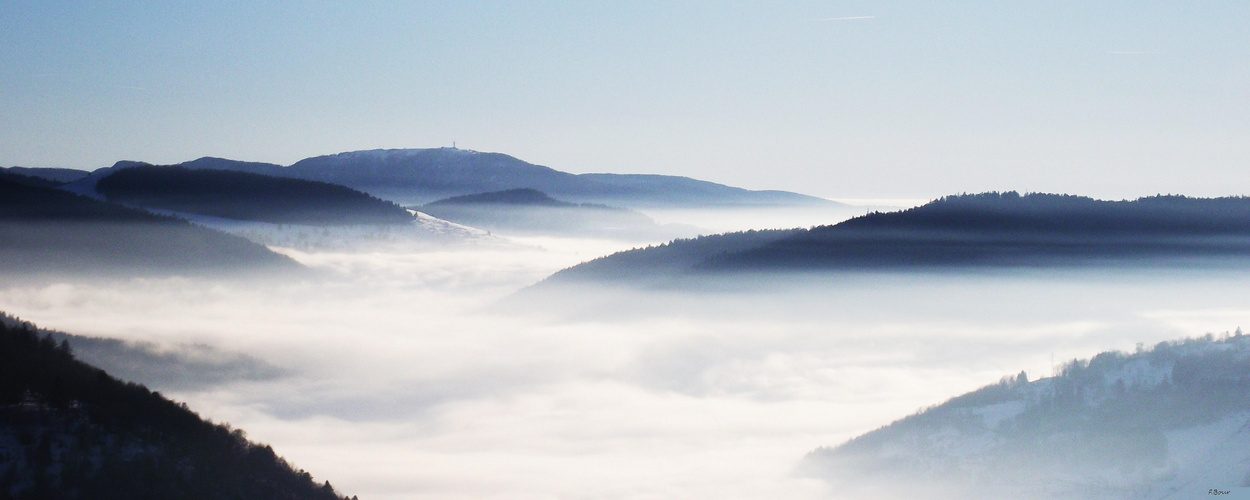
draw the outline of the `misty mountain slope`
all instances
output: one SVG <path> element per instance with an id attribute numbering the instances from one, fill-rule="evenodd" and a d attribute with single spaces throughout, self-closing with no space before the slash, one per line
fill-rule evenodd
<path id="1" fill-rule="evenodd" d="M 491 235 L 488 231 L 443 220 L 412 210 L 406 210 L 411 219 L 405 224 L 373 224 L 329 225 L 321 226 L 237 220 L 183 213 L 177 213 L 178 217 L 208 228 L 243 237 L 266 246 L 307 251 L 374 251 L 387 249 L 409 252 L 421 247 L 444 248 L 457 245 L 506 244 L 503 240 Z"/>
<path id="2" fill-rule="evenodd" d="M 1042 266 L 1144 262 L 1199 263 L 1204 259 L 1241 259 L 1250 256 L 1250 198 L 1201 199 L 1178 196 L 1158 196 L 1129 201 L 1102 201 L 1080 196 L 1006 193 L 949 196 L 910 210 L 864 215 L 833 226 L 818 227 L 764 246 L 706 262 L 701 267 L 713 271 L 777 269 L 855 269 L 889 267 Z"/>
<path id="3" fill-rule="evenodd" d="M 702 204 L 713 206 L 803 206 L 838 205 L 838 203 L 823 199 L 791 192 L 774 190 L 750 190 L 684 177 L 667 175 L 592 173 L 577 176 L 611 188 L 601 196 L 601 200 L 609 202 L 619 200 L 623 202 L 633 199 L 643 199 L 646 206 L 688 205 L 693 200 L 700 200 Z"/>
<path id="4" fill-rule="evenodd" d="M 54 189 L 20 184 L 0 179 L 0 271 L 9 276 L 80 275 L 127 275 L 228 273 L 238 271 L 294 271 L 302 268 L 292 260 L 245 239 L 194 225 L 175 218 L 155 215 L 115 204 L 95 200 Z"/>
<path id="5" fill-rule="evenodd" d="M 674 240 L 669 243 L 624 251 L 589 261 L 553 274 L 533 288 L 544 288 L 565 284 L 588 283 L 671 284 L 686 280 L 696 265 L 718 255 L 754 248 L 785 237 L 800 233 L 801 229 L 782 230 L 755 230 Z"/>
<path id="6" fill-rule="evenodd" d="M 60 184 L 72 182 L 88 176 L 90 172 L 82 170 L 63 168 L 39 168 L 17 167 L 10 167 L 6 169 L 2 169 L 9 173 L 43 179 Z"/>
<path id="7" fill-rule="evenodd" d="M 412 221 L 411 215 L 399 206 L 342 186 L 327 183 L 275 177 L 248 172 L 163 166 L 136 166 L 116 171 L 96 182 L 95 190 L 109 201 L 147 208 L 241 220 L 277 223 L 315 225 L 393 224 L 406 224 Z"/>
<path id="8" fill-rule="evenodd" d="M 60 186 L 59 189 L 68 192 L 93 199 L 104 200 L 104 196 L 95 189 L 100 180 L 116 172 L 129 168 L 144 166 L 149 166 L 150 164 L 143 162 L 127 160 L 116 161 L 112 166 L 94 170 L 86 176 Z"/>
<path id="9" fill-rule="evenodd" d="M 432 202 L 422 206 L 426 208 L 448 206 L 477 205 L 499 205 L 513 207 L 523 206 L 532 207 L 557 207 L 564 208 L 582 206 L 578 204 L 557 200 L 538 190 L 529 188 L 514 189 L 458 196 L 446 198 Z M 612 209 L 609 206 L 592 206 L 597 208 Z"/>
<path id="10" fill-rule="evenodd" d="M 64 498 L 69 499 L 235 499 L 341 499 L 328 482 L 316 484 L 308 473 L 294 468 L 269 447 L 246 440 L 244 432 L 203 420 L 184 405 L 166 399 L 142 386 L 117 380 L 103 371 L 75 359 L 68 345 L 37 333 L 30 325 L 13 326 L 9 321 L 0 321 L 0 497 L 18 499 Z"/>
<path id="11" fill-rule="evenodd" d="M 666 232 L 671 234 L 685 228 L 658 225 L 650 217 L 632 210 L 597 204 L 567 202 L 553 198 L 538 190 L 525 188 L 445 198 L 416 208 L 422 212 L 438 218 L 492 231 L 519 234 L 567 234 L 612 237 L 644 237 Z"/>
<path id="12" fill-rule="evenodd" d="M 734 273 L 935 269 L 1129 265 L 1250 265 L 1250 198 L 1199 199 L 1176 196 L 1159 196 L 1130 201 L 1101 201 L 1079 196 L 1037 194 L 1021 195 L 1012 192 L 949 196 L 909 210 L 860 216 L 835 225 L 793 231 L 776 237 L 709 239 L 702 243 L 662 246 L 613 255 L 556 273 L 554 283 L 576 276 L 581 281 L 620 282 L 623 274 L 632 275 L 630 282 L 677 282 L 674 272 L 690 280 Z M 656 262 L 670 262 L 674 265 L 656 266 Z"/>
<path id="13" fill-rule="evenodd" d="M 507 155 L 448 148 L 358 151 L 305 159 L 290 166 L 291 176 L 337 183 L 408 204 L 420 204 L 446 197 L 523 188 L 535 189 L 560 198 L 580 203 L 603 203 L 628 207 L 643 206 L 691 206 L 797 204 L 834 204 L 828 200 L 790 193 L 784 196 L 772 191 L 756 192 L 683 177 L 655 175 L 594 174 L 576 175 L 529 163 Z"/>
<path id="14" fill-rule="evenodd" d="M 198 159 L 181 163 L 175 166 L 196 170 L 210 169 L 215 170 L 226 170 L 278 177 L 291 177 L 286 168 L 279 165 L 266 163 L 240 161 L 211 157 L 203 157 Z M 137 167 L 146 167 L 152 165 L 146 162 L 129 160 L 119 160 L 109 167 L 97 169 L 65 183 L 60 188 L 65 191 L 96 199 L 105 199 L 96 189 L 97 185 L 100 180 L 122 170 Z"/>
<path id="15" fill-rule="evenodd" d="M 40 176 L 31 175 L 10 169 L 0 168 L 0 179 L 4 179 L 15 183 L 33 186 L 54 188 L 66 183 Z"/>
<path id="16" fill-rule="evenodd" d="M 920 493 L 929 498 L 1011 497 L 1024 498 L 1193 498 L 1211 488 L 1245 486 L 1250 483 L 1250 336 L 1237 335 L 1168 342 L 1135 353 L 1105 352 L 1091 359 L 1069 362 L 1056 377 L 1029 382 L 1021 375 L 956 398 L 834 447 L 817 449 L 803 461 L 804 473 L 830 481 L 835 489 L 853 496 L 869 494 L 879 498 L 907 498 Z"/>
<path id="17" fill-rule="evenodd" d="M 194 170 L 226 170 L 278 177 L 284 177 L 288 176 L 286 168 L 280 165 L 270 163 L 241 161 L 214 157 L 203 157 L 195 160 L 179 163 L 178 166 Z"/>
<path id="18" fill-rule="evenodd" d="M 519 188 L 536 188 L 548 192 L 562 192 L 575 189 L 580 183 L 574 175 L 527 163 L 507 155 L 496 153 L 482 153 L 451 148 L 358 151 L 308 158 L 289 166 L 290 176 L 345 185 L 389 199 L 418 204 L 446 197 Z"/>
<path id="19" fill-rule="evenodd" d="M 53 330 L 41 329 L 0 311 L 0 323 L 12 328 L 31 328 L 39 335 L 48 337 L 57 343 L 68 342 L 76 359 L 102 369 L 119 378 L 162 388 L 176 390 L 203 389 L 235 381 L 250 381 L 271 380 L 287 375 L 285 370 L 249 355 L 224 350 L 201 344 L 161 344 L 96 337 L 81 336 Z"/>
<path id="20" fill-rule="evenodd" d="M 206 157 L 178 164 L 189 169 L 218 169 L 325 182 L 345 186 L 406 205 L 418 205 L 449 197 L 515 189 L 535 189 L 577 203 L 597 203 L 631 207 L 801 206 L 838 204 L 820 198 L 778 191 L 754 191 L 683 177 L 659 175 L 608 174 L 572 174 L 529 163 L 507 155 L 449 148 L 356 151 L 308 158 L 288 166 Z M 69 191 L 94 197 L 95 182 L 113 172 L 142 163 L 120 160 L 112 167 L 98 170 L 66 187 Z"/>

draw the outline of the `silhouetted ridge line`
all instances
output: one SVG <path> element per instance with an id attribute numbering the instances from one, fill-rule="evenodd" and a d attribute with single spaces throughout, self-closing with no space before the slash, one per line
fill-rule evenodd
<path id="1" fill-rule="evenodd" d="M 42 179 L 59 185 L 75 181 L 87 176 L 90 172 L 82 170 L 62 168 L 38 168 L 16 167 L 8 167 L 10 168 L 0 170 L 4 170 L 11 174 Z"/>
<path id="2" fill-rule="evenodd" d="M 866 214 L 837 224 L 784 232 L 745 232 L 675 241 L 668 245 L 622 252 L 560 271 L 544 282 L 595 281 L 642 283 L 679 283 L 694 277 L 736 272 L 800 272 L 817 270 L 868 271 L 883 269 L 1156 265 L 1250 266 L 1250 198 L 1235 197 L 1208 199 L 1179 196 L 1154 196 L 1131 201 L 1102 201 L 1080 196 L 1006 192 L 950 196 L 904 211 Z"/>
<path id="3" fill-rule="evenodd" d="M 442 219 L 483 229 L 515 234 L 570 234 L 626 237 L 650 234 L 666 230 L 649 217 L 635 210 L 592 203 L 572 203 L 554 198 L 536 189 L 523 188 L 444 198 L 415 208 L 420 211 Z"/>
<path id="4" fill-rule="evenodd" d="M 43 177 L 25 174 L 11 169 L 0 168 L 0 179 L 4 179 L 16 183 L 25 185 L 51 188 L 60 186 L 66 183 Z"/>
<path id="5" fill-rule="evenodd" d="M 980 266 L 1047 266 L 1152 260 L 1178 262 L 1183 259 L 1250 257 L 1250 198 L 1238 197 L 1207 199 L 1160 195 L 1131 201 L 1102 201 L 1080 196 L 1006 192 L 951 196 L 914 208 L 897 212 L 868 214 L 831 226 L 822 226 L 752 249 L 719 257 L 700 264 L 703 270 L 794 269 L 865 269 L 887 267 Z"/>
<path id="6" fill-rule="evenodd" d="M 530 188 L 522 188 L 451 197 L 437 200 L 426 205 L 427 206 L 477 204 L 523 205 L 530 206 L 563 207 L 570 207 L 579 206 L 576 204 L 557 200 L 538 190 Z"/>
<path id="7" fill-rule="evenodd" d="M 593 260 L 559 271 L 546 279 L 539 285 L 592 281 L 620 282 L 631 283 L 675 280 L 680 281 L 685 279 L 694 266 L 716 256 L 758 247 L 772 241 L 802 232 L 801 228 L 780 230 L 753 230 L 674 240 L 668 243 L 623 251 Z"/>
<path id="8" fill-rule="evenodd" d="M 535 189 L 565 201 L 627 207 L 652 206 L 753 206 L 838 205 L 830 200 L 781 191 L 754 191 L 679 176 L 624 174 L 573 174 L 526 162 L 509 155 L 450 148 L 355 151 L 307 158 L 286 167 L 274 164 L 205 157 L 179 164 L 187 168 L 228 170 L 338 184 L 405 205 L 419 205 L 449 197 L 518 189 Z M 140 162 L 122 161 L 107 169 L 99 170 L 69 189 L 92 196 L 94 181 L 109 170 L 116 171 L 135 166 Z"/>
<path id="9" fill-rule="evenodd" d="M 412 220 L 411 215 L 399 206 L 343 186 L 321 182 L 275 177 L 248 172 L 147 165 L 121 169 L 99 180 L 94 188 L 109 200 L 143 207 L 234 219 L 278 223 L 318 225 L 372 224 L 405 224 Z"/>
<path id="10" fill-rule="evenodd" d="M 1102 235 L 1155 234 L 1250 234 L 1250 198 L 1240 197 L 1214 198 L 1192 198 L 1174 195 L 1161 195 L 1129 201 L 1102 201 L 1075 195 L 1035 194 L 1020 195 L 1013 192 L 948 196 L 918 207 L 892 213 L 876 213 L 854 218 L 841 224 L 813 229 L 812 233 L 855 228 L 878 228 L 968 231 L 987 233 L 998 232 L 1020 232 L 1089 233 Z"/>
<path id="11" fill-rule="evenodd" d="M 177 218 L 162 216 L 49 188 L 20 184 L 0 178 L 0 270 L 12 276 L 25 275 L 115 274 L 222 273 L 247 270 L 296 270 L 302 268 L 291 259 L 245 239 L 191 224 Z"/>

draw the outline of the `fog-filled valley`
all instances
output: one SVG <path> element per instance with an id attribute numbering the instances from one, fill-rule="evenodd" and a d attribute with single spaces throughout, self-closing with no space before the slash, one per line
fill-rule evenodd
<path id="1" fill-rule="evenodd" d="M 0 290 L 0 310 L 43 328 L 122 342 L 67 337 L 77 356 L 119 377 L 141 382 L 213 420 L 228 422 L 342 492 L 367 498 L 857 498 L 826 473 L 812 473 L 811 451 L 838 445 L 925 408 L 1024 372 L 1029 381 L 1057 375 L 1075 359 L 1237 328 L 1249 312 L 1243 302 L 1245 269 L 1188 265 L 996 268 L 780 273 L 701 279 L 680 287 L 640 287 L 587 283 L 531 288 L 557 271 L 629 248 L 666 243 L 665 239 L 627 241 L 569 236 L 465 233 L 434 240 L 391 240 L 359 245 L 269 245 L 310 272 L 271 276 L 256 271 L 245 279 L 172 275 L 9 283 Z M 867 210 L 855 207 L 787 208 L 739 217 L 736 208 L 707 208 L 703 212 L 639 210 L 658 221 L 729 230 L 806 227 L 815 219 L 829 225 Z M 1097 490 L 1110 496 L 1132 494 L 1129 490 Z"/>
<path id="2" fill-rule="evenodd" d="M 3 2 L 0 11 L 0 500 L 797 499 L 1109 499 L 1250 498 L 1250 207 L 1249 2 L 903 2 Z"/>

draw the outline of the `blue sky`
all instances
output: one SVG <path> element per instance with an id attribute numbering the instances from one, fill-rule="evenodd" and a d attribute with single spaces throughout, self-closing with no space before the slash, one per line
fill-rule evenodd
<path id="1" fill-rule="evenodd" d="M 793 2 L 785 4 L 704 2 L 144 2 L 9 1 L 0 6 L 0 165 L 98 168 L 126 158 L 168 164 L 207 155 L 288 164 L 305 157 L 359 149 L 445 146 L 501 152 L 570 172 L 631 172 L 685 175 L 757 189 L 783 189 L 841 198 L 919 198 L 986 190 L 1051 191 L 1120 199 L 1163 192 L 1206 196 L 1250 194 L 1250 4 L 1235 2 L 942 2 Z"/>

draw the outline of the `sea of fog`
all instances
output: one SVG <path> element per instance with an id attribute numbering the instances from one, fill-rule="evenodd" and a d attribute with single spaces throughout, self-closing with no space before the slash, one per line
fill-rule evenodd
<path id="1" fill-rule="evenodd" d="M 513 294 L 564 267 L 630 246 L 627 242 L 559 238 L 502 239 L 465 245 L 347 252 L 283 252 L 322 272 L 319 277 L 281 282 L 170 278 L 0 287 L 0 309 L 48 329 L 144 342 L 166 352 L 248 359 L 266 369 L 224 371 L 210 383 L 188 384 L 158 374 L 141 381 L 217 422 L 228 422 L 342 492 L 373 500 L 418 498 L 771 499 L 838 498 L 822 482 L 795 474 L 796 463 L 815 447 L 833 445 L 955 396 L 1025 371 L 1031 380 L 1052 375 L 1056 365 L 1075 358 L 1250 325 L 1246 272 L 1169 269 L 824 275 L 652 291 L 580 290 L 546 304 L 515 300 Z"/>

